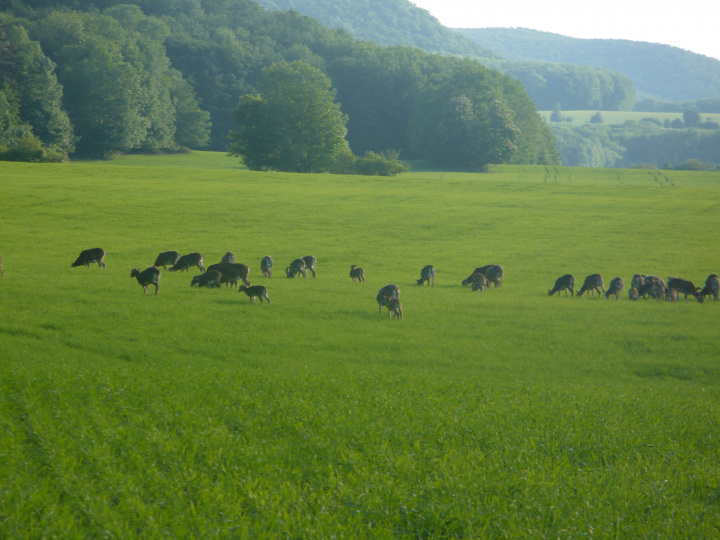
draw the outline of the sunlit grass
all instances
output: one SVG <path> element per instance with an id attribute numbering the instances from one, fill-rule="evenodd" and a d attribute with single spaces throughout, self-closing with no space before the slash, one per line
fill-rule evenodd
<path id="1" fill-rule="evenodd" d="M 0 216 L 0 248 L 6 277 L 0 281 L 0 351 L 0 537 L 69 537 L 469 537 L 608 536 L 711 537 L 718 534 L 718 350 L 717 320 L 720 303 L 629 301 L 625 290 L 620 301 L 546 296 L 557 277 L 570 271 L 579 281 L 592 272 L 629 281 L 635 272 L 686 277 L 699 285 L 719 267 L 714 242 L 720 214 L 719 174 L 501 166 L 489 174 L 409 173 L 394 179 L 248 172 L 222 154 L 196 154 L 55 165 L 0 164 L 4 210 Z M 251 268 L 250 281 L 267 286 L 272 305 L 253 303 L 233 289 L 201 290 L 190 288 L 191 273 L 162 273 L 159 295 L 144 296 L 129 269 L 149 267 L 160 250 L 201 251 L 210 265 L 230 249 Z M 459 284 L 474 267 L 489 263 L 504 265 L 504 286 L 476 294 Z M 401 287 L 405 320 L 378 316 L 377 289 L 392 281 Z M 318 279 L 285 279 L 282 272 L 292 259 L 311 253 L 318 257 Z M 80 250 L 98 246 L 106 249 L 107 270 L 69 267 Z M 417 287 L 413 279 L 426 263 L 438 270 L 435 288 Z M 275 278 L 261 278 L 258 263 L 268 253 L 276 260 Z M 351 283 L 350 263 L 365 268 L 367 283 Z"/>

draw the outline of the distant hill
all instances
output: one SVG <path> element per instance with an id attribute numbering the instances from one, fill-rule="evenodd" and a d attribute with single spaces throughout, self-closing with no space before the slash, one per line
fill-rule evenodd
<path id="1" fill-rule="evenodd" d="M 688 101 L 720 97 L 720 61 L 672 46 L 626 40 L 602 39 L 578 39 L 552 33 L 520 28 L 491 28 L 471 29 L 455 29 L 480 45 L 511 60 L 565 63 L 606 68 L 629 76 L 634 83 L 640 99 L 649 97 L 669 101 Z"/>
<path id="2" fill-rule="evenodd" d="M 489 67 L 497 69 L 521 81 L 539 108 L 552 108 L 557 102 L 565 109 L 619 110 L 632 109 L 635 101 L 635 88 L 629 77 L 611 70 L 594 67 L 567 64 L 561 65 L 545 62 L 518 62 L 510 61 L 458 32 L 445 27 L 427 11 L 419 8 L 407 0 L 299 0 L 255 0 L 268 9 L 293 10 L 316 19 L 328 27 L 343 29 L 354 37 L 386 46 L 401 45 L 414 47 L 433 53 L 474 58 Z"/>
<path id="3" fill-rule="evenodd" d="M 301 14 L 315 18 L 328 27 L 344 29 L 355 38 L 373 42 L 384 46 L 401 45 L 419 48 L 428 52 L 447 55 L 468 56 L 485 60 L 489 62 L 501 60 L 500 56 L 481 46 L 472 40 L 444 26 L 426 10 L 419 8 L 407 0 L 356 0 L 339 2 L 335 0 L 255 0 L 261 5 L 269 9 L 294 10 Z"/>

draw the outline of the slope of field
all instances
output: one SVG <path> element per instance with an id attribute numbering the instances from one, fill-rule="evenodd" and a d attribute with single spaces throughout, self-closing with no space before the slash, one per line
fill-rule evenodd
<path id="1" fill-rule="evenodd" d="M 0 282 L 0 478 L 0 537 L 382 538 L 600 536 L 711 537 L 718 534 L 720 386 L 718 321 L 720 302 L 628 301 L 626 290 L 618 302 L 592 297 L 547 297 L 557 276 L 572 272 L 578 281 L 595 272 L 629 281 L 635 272 L 688 278 L 701 286 L 709 273 L 720 271 L 714 233 L 720 224 L 720 176 L 716 173 L 524 167 L 501 167 L 488 174 L 421 172 L 388 178 L 248 172 L 220 154 L 199 154 L 66 164 L 0 164 L 0 188 L 3 194 L 0 246 L 5 276 Z M 148 267 L 160 251 L 203 252 L 208 265 L 230 250 L 251 267 L 250 281 L 267 286 L 272 304 L 254 304 L 233 289 L 198 290 L 189 286 L 193 274 L 163 271 L 158 296 L 145 296 L 129 270 Z M 505 266 L 504 286 L 476 294 L 459 284 L 474 268 L 490 262 Z M 401 287 L 405 320 L 378 315 L 376 291 L 392 281 Z M 292 259 L 311 253 L 318 258 L 317 279 L 286 279 L 282 272 Z M 107 269 L 69 267 L 81 250 L 98 246 L 105 248 Z M 436 286 L 419 288 L 412 279 L 426 263 L 437 267 Z M 260 277 L 259 260 L 268 253 L 277 261 L 272 279 Z M 350 263 L 365 268 L 367 283 L 354 285 L 348 276 Z"/>

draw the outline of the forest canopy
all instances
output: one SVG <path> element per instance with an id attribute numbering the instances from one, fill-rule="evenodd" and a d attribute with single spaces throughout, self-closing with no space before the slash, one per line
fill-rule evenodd
<path id="1" fill-rule="evenodd" d="M 238 129 L 234 112 L 245 96 L 262 96 L 263 73 L 272 64 L 301 62 L 328 78 L 339 111 L 346 120 L 345 142 L 355 155 L 401 155 L 404 159 L 429 157 L 426 146 L 417 143 L 416 126 L 432 130 L 420 121 L 429 104 L 459 97 L 435 88 L 439 81 L 463 73 L 467 88 L 477 87 L 472 98 L 477 121 L 472 130 L 491 129 L 496 123 L 505 137 L 504 150 L 492 152 L 480 160 L 557 164 L 558 157 L 553 138 L 521 84 L 474 61 L 432 54 L 410 47 L 384 47 L 355 39 L 342 30 L 330 29 L 296 12 L 268 11 L 250 0 L 138 0 L 134 2 L 80 0 L 28 1 L 1 0 L 0 53 L 0 102 L 6 103 L 0 127 L 0 152 L 8 152 L 24 144 L 56 156 L 78 155 L 103 157 L 130 152 L 168 152 L 189 148 L 228 149 L 230 132 Z M 478 144 L 485 144 L 486 138 L 475 136 Z"/>

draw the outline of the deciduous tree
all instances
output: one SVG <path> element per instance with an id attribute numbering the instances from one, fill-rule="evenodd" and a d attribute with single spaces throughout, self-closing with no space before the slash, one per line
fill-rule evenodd
<path id="1" fill-rule="evenodd" d="M 323 172 L 331 169 L 337 153 L 346 147 L 345 126 L 347 120 L 334 100 L 335 93 L 328 78 L 318 69 L 302 61 L 276 63 L 263 70 L 260 96 L 244 95 L 234 113 L 239 128 L 231 133 L 230 153 L 242 157 L 247 166 L 253 169 L 268 169 L 299 172 Z"/>

